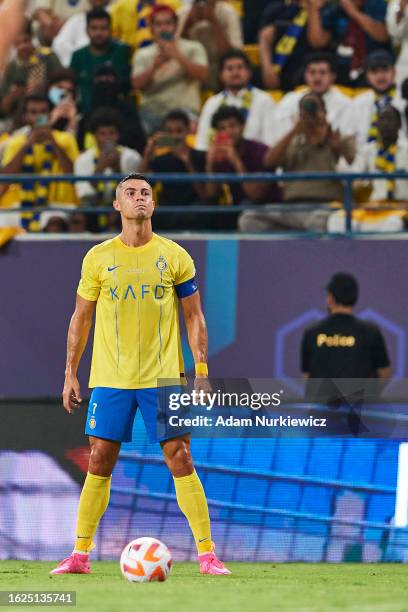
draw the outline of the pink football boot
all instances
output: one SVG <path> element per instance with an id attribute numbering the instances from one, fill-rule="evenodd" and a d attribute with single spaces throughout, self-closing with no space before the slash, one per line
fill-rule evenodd
<path id="1" fill-rule="evenodd" d="M 90 568 L 89 555 L 75 553 L 71 553 L 69 557 L 61 561 L 57 567 L 53 569 L 50 573 L 54 575 L 71 573 L 74 574 L 90 574 Z"/>
<path id="2" fill-rule="evenodd" d="M 221 575 L 227 575 L 231 574 L 231 571 L 227 569 L 221 561 L 217 557 L 214 552 L 210 552 L 206 553 L 203 553 L 198 556 L 200 564 L 200 574 Z"/>

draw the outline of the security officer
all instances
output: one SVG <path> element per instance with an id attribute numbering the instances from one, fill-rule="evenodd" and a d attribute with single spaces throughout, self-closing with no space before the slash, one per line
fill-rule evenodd
<path id="1" fill-rule="evenodd" d="M 376 325 L 359 319 L 353 315 L 353 310 L 358 298 L 358 283 L 352 275 L 340 272 L 334 274 L 326 288 L 327 292 L 327 304 L 329 316 L 306 330 L 303 336 L 301 348 L 301 368 L 306 378 L 311 379 L 347 379 L 386 379 L 390 377 L 391 373 L 390 363 L 384 339 L 380 330 Z M 309 380 L 307 387 L 306 398 L 318 401 L 323 398 L 310 397 L 316 393 L 318 387 Z"/>

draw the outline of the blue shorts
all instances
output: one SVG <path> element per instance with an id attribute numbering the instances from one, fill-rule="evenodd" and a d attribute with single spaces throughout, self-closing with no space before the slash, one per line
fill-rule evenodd
<path id="1" fill-rule="evenodd" d="M 181 391 L 179 387 L 168 387 L 137 389 L 120 389 L 104 387 L 95 387 L 92 392 L 89 404 L 85 433 L 93 436 L 121 442 L 131 442 L 134 419 L 138 408 L 140 409 L 148 436 L 150 442 L 159 442 L 189 433 L 188 431 L 170 431 L 167 425 L 166 410 L 162 407 L 166 404 L 164 400 L 169 393 Z"/>

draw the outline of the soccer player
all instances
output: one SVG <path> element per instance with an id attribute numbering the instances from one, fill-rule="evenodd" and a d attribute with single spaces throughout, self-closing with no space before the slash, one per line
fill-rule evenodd
<path id="1" fill-rule="evenodd" d="M 66 372 L 63 393 L 64 408 L 71 414 L 83 402 L 77 376 L 78 366 L 87 342 L 95 309 L 96 315 L 93 354 L 89 386 L 93 389 L 90 401 L 85 432 L 89 435 L 90 455 L 88 471 L 79 502 L 75 546 L 71 555 L 60 563 L 51 574 L 90 573 L 89 553 L 94 548 L 93 539 L 100 520 L 108 505 L 112 472 L 116 462 L 122 442 L 130 441 L 136 408 L 140 409 L 151 441 L 160 441 L 166 463 L 173 476 L 178 504 L 188 521 L 196 541 L 201 574 L 230 574 L 229 570 L 217 559 L 211 537 L 210 520 L 204 490 L 192 463 L 189 434 L 169 439 L 157 439 L 157 379 L 179 379 L 184 368 L 180 345 L 178 305 L 180 299 L 195 365 L 195 389 L 208 391 L 207 332 L 195 278 L 194 264 L 188 253 L 177 244 L 153 233 L 151 219 L 154 209 L 151 186 L 142 174 L 130 174 L 119 183 L 113 207 L 120 212 L 122 223 L 121 234 L 92 248 L 84 258 L 75 309 L 68 331 Z"/>
<path id="2" fill-rule="evenodd" d="M 7 61 L 10 48 L 12 45 L 21 28 L 25 9 L 27 4 L 27 0 L 3 0 L 3 1 L 0 7 L 0 74 L 2 74 Z"/>

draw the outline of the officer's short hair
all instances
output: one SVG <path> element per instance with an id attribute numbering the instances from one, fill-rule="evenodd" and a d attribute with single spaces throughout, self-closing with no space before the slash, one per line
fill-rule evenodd
<path id="1" fill-rule="evenodd" d="M 358 294 L 359 290 L 358 283 L 354 276 L 347 273 L 339 272 L 334 274 L 326 287 L 326 289 L 333 297 L 337 304 L 351 307 L 355 305 L 358 299 Z"/>

